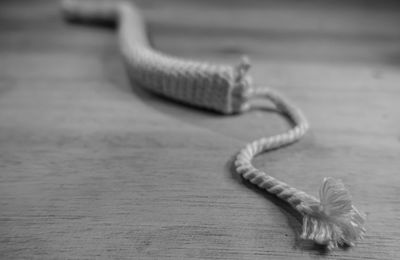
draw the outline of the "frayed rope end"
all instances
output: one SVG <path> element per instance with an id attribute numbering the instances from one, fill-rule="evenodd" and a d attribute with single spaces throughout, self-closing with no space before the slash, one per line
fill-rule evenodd
<path id="1" fill-rule="evenodd" d="M 335 180 L 331 178 L 325 178 L 321 186 L 319 193 L 320 199 L 320 203 L 311 205 L 301 205 L 303 216 L 303 230 L 301 236 L 302 239 L 313 240 L 316 244 L 326 245 L 329 250 L 342 246 L 354 246 L 356 241 L 362 239 L 366 231 L 364 225 L 365 215 L 359 212 L 352 204 L 350 194 L 341 181 Z"/>

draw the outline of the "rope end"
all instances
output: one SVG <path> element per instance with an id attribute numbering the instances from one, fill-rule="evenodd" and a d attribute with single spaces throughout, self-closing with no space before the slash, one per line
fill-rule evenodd
<path id="1" fill-rule="evenodd" d="M 342 246 L 354 246 L 355 242 L 362 239 L 366 231 L 364 227 L 365 215 L 357 210 L 352 204 L 350 194 L 341 181 L 335 180 L 331 178 L 325 178 L 320 189 L 320 203 L 315 205 L 307 206 L 309 212 L 304 213 L 303 222 L 303 230 L 301 236 L 302 239 L 312 240 L 318 244 L 326 245 L 329 250 Z"/>

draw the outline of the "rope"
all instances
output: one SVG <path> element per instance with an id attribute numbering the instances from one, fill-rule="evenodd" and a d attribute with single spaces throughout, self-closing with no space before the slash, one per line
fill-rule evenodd
<path id="1" fill-rule="evenodd" d="M 118 22 L 118 26 L 121 51 L 128 68 L 128 73 L 131 79 L 151 91 L 169 98 L 191 105 L 216 111 L 225 114 L 238 113 L 245 108 L 241 90 L 249 86 L 251 79 L 246 74 L 246 60 L 237 66 L 219 65 L 203 62 L 189 61 L 163 54 L 151 48 L 147 40 L 144 23 L 139 11 L 131 4 L 124 2 L 117 4 L 109 2 L 75 1 L 62 1 L 64 14 L 69 20 L 85 22 Z"/>
<path id="2" fill-rule="evenodd" d="M 277 92 L 270 89 L 257 89 L 252 84 L 252 80 L 248 73 L 250 66 L 249 61 L 245 56 L 237 66 L 221 65 L 182 59 L 161 53 L 151 48 L 146 37 L 145 26 L 139 11 L 132 3 L 102 1 L 98 2 L 88 1 L 64 0 L 62 4 L 63 13 L 68 20 L 79 22 L 116 22 L 118 26 L 120 47 L 130 78 L 143 87 L 153 92 L 186 104 L 226 114 L 239 113 L 253 108 L 252 99 L 263 98 L 270 100 L 278 110 L 287 116 L 295 126 L 287 132 L 270 137 L 262 138 L 246 145 L 238 154 L 234 163 L 237 171 L 243 178 L 283 200 L 287 202 L 303 216 L 303 223 L 302 238 L 312 240 L 319 244 L 324 245 L 329 249 L 344 245 L 353 245 L 357 240 L 362 239 L 365 232 L 363 225 L 365 217 L 352 204 L 350 195 L 341 182 L 330 178 L 325 178 L 320 189 L 319 200 L 259 170 L 252 165 L 253 158 L 259 154 L 288 145 L 297 141 L 304 136 L 309 128 L 307 120 L 299 109 Z"/>
<path id="3" fill-rule="evenodd" d="M 236 171 L 244 178 L 263 189 L 290 203 L 295 209 L 303 199 L 297 199 L 305 196 L 305 193 L 291 187 L 287 184 L 278 180 L 255 168 L 250 161 L 258 154 L 285 146 L 297 141 L 304 135 L 305 135 L 309 127 L 308 123 L 301 111 L 297 108 L 293 106 L 286 100 L 276 92 L 268 89 L 256 89 L 248 94 L 254 97 L 265 97 L 271 100 L 281 112 L 285 113 L 293 123 L 295 126 L 287 132 L 266 138 L 262 138 L 254 141 L 246 145 L 238 154 L 234 163 L 236 167 Z"/>

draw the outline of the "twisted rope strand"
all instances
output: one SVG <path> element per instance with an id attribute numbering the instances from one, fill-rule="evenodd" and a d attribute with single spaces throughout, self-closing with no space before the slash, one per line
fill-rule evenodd
<path id="1" fill-rule="evenodd" d="M 265 97 L 272 101 L 280 111 L 288 116 L 291 121 L 295 124 L 294 128 L 285 133 L 280 134 L 266 138 L 262 138 L 254 141 L 246 145 L 238 154 L 234 163 L 236 167 L 236 171 L 244 178 L 263 189 L 290 203 L 291 206 L 295 208 L 307 197 L 316 202 L 317 200 L 294 188 L 283 182 L 278 180 L 255 168 L 251 162 L 254 157 L 260 153 L 265 152 L 285 146 L 297 141 L 303 136 L 304 136 L 309 128 L 308 122 L 305 117 L 299 109 L 293 106 L 279 94 L 275 91 L 267 89 L 255 89 L 247 95 L 254 97 Z"/>
<path id="2" fill-rule="evenodd" d="M 270 89 L 257 89 L 252 86 L 252 80 L 248 73 L 250 62 L 244 57 L 238 66 L 220 65 L 182 59 L 161 53 L 151 48 L 147 39 L 143 20 L 138 9 L 132 3 L 124 2 L 63 0 L 62 9 L 66 18 L 72 21 L 93 22 L 117 22 L 119 30 L 119 39 L 121 52 L 127 66 L 129 76 L 140 85 L 149 90 L 180 102 L 226 114 L 238 113 L 252 108 L 251 100 L 259 97 L 269 99 L 281 113 L 285 113 L 295 126 L 287 132 L 270 137 L 262 138 L 246 145 L 238 154 L 234 163 L 237 171 L 243 178 L 274 195 L 287 202 L 303 216 L 303 227 L 302 238 L 313 240 L 317 243 L 325 245 L 330 249 L 344 244 L 353 245 L 355 241 L 361 239 L 366 231 L 363 226 L 364 216 L 352 204 L 350 195 L 341 182 L 329 178 L 325 178 L 320 189 L 319 200 L 259 170 L 252 165 L 252 159 L 260 153 L 283 147 L 297 141 L 304 136 L 309 128 L 307 120 L 299 109 L 277 92 Z"/>

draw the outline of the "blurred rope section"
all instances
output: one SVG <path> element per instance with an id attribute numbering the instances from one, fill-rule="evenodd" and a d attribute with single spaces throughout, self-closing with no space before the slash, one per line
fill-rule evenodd
<path id="1" fill-rule="evenodd" d="M 147 38 L 144 23 L 139 9 L 131 2 L 90 1 L 64 0 L 62 4 L 62 10 L 65 17 L 72 22 L 95 23 L 113 22 L 117 24 L 121 51 L 126 63 L 130 77 L 140 85 L 151 91 L 176 101 L 201 108 L 215 111 L 224 114 L 242 113 L 250 109 L 255 109 L 252 101 L 260 98 L 270 100 L 279 111 L 286 115 L 293 124 L 293 128 L 284 133 L 269 137 L 265 137 L 247 144 L 238 154 L 234 163 L 237 171 L 243 178 L 285 201 L 301 214 L 303 219 L 303 230 L 301 235 L 303 239 L 314 240 L 317 244 L 326 245 L 329 250 L 346 244 L 351 246 L 365 234 L 364 223 L 364 215 L 357 210 L 352 204 L 350 194 L 341 182 L 330 178 L 325 178 L 319 192 L 319 200 L 255 168 L 252 164 L 253 158 L 261 153 L 283 147 L 297 141 L 304 136 L 309 128 L 306 118 L 298 108 L 276 91 L 269 89 L 255 87 L 249 74 L 250 62 L 245 56 L 237 66 L 221 65 L 178 58 L 167 55 L 151 48 Z"/>

